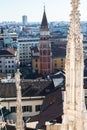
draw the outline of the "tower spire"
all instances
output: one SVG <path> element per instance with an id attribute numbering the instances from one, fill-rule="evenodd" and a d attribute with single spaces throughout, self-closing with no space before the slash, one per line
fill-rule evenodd
<path id="1" fill-rule="evenodd" d="M 73 104 L 69 106 L 75 110 L 77 110 L 75 109 L 82 111 L 83 107 L 83 105 L 82 105 L 84 100 L 83 85 L 83 69 L 84 71 L 83 49 L 82 37 L 80 29 L 80 14 L 78 10 L 79 2 L 79 0 L 72 0 L 71 4 L 72 6 L 71 16 L 70 23 L 69 33 L 68 38 L 67 48 L 66 57 L 66 63 L 65 67 L 66 71 L 66 92 L 67 90 L 70 96 L 70 98 L 66 97 L 66 102 L 71 104 Z M 77 97 L 78 94 L 78 99 Z M 78 92 L 77 90 L 78 88 Z"/>
<path id="2" fill-rule="evenodd" d="M 46 75 L 50 74 L 52 71 L 52 59 L 51 48 L 50 35 L 50 31 L 49 31 L 47 19 L 45 11 L 45 4 L 44 7 L 44 11 L 41 25 L 40 30 L 40 72 L 41 74 Z"/>
<path id="3" fill-rule="evenodd" d="M 41 25 L 41 29 L 48 29 L 48 23 L 45 10 L 45 3 L 44 6 L 44 11 L 42 20 Z"/>

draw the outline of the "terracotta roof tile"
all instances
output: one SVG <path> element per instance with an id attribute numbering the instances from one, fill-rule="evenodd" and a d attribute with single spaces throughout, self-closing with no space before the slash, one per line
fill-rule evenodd
<path id="1" fill-rule="evenodd" d="M 59 120 L 61 123 L 60 117 L 62 116 L 63 112 L 63 106 L 62 95 L 60 87 L 59 89 L 57 89 L 52 93 L 47 95 L 45 99 L 44 100 L 43 105 L 42 103 L 42 108 L 39 115 L 38 115 L 31 117 L 30 122 L 39 121 L 38 128 L 42 128 L 45 127 L 45 122 L 47 121 L 51 121 L 56 119 L 60 119 Z"/>
<path id="2" fill-rule="evenodd" d="M 23 80 L 21 81 L 22 95 L 23 97 L 34 96 L 44 96 L 53 91 L 54 87 L 53 82 L 51 81 L 33 81 L 27 80 Z M 3 98 L 16 97 L 16 88 L 15 83 L 0 83 L 0 96 Z M 46 89 L 50 89 L 50 91 L 46 91 Z"/>
<path id="3" fill-rule="evenodd" d="M 7 51 L 13 54 L 14 56 L 16 52 L 15 50 L 11 48 L 7 48 Z"/>
<path id="4" fill-rule="evenodd" d="M 8 56 L 12 56 L 14 55 L 6 50 L 0 50 L 0 56 L 6 56 L 4 57 Z"/>

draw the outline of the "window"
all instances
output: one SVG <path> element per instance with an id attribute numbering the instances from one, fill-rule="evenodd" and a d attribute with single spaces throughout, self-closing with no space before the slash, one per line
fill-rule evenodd
<path id="1" fill-rule="evenodd" d="M 47 45 L 43 45 L 43 48 L 47 48 Z"/>
<path id="2" fill-rule="evenodd" d="M 3 70 L 0 70 L 0 74 L 2 71 Z"/>
<path id="3" fill-rule="evenodd" d="M 38 64 L 36 64 L 36 68 L 38 68 Z"/>
<path id="4" fill-rule="evenodd" d="M 32 106 L 22 106 L 23 113 L 24 112 L 32 112 Z"/>
<path id="5" fill-rule="evenodd" d="M 55 62 L 54 66 L 57 67 L 57 64 Z"/>
<path id="6" fill-rule="evenodd" d="M 61 68 L 62 70 L 64 66 L 62 65 L 64 64 L 61 64 Z"/>
<path id="7" fill-rule="evenodd" d="M 36 63 L 38 61 L 36 58 Z"/>
<path id="8" fill-rule="evenodd" d="M 2 110 L 6 110 L 6 107 L 3 107 Z"/>
<path id="9" fill-rule="evenodd" d="M 43 50 L 43 55 L 46 55 L 47 53 L 47 51 L 45 50 Z"/>
<path id="10" fill-rule="evenodd" d="M 11 107 L 11 112 L 16 112 L 16 107 Z"/>
<path id="11" fill-rule="evenodd" d="M 1 60 L 0 62 L 1 64 Z"/>
<path id="12" fill-rule="evenodd" d="M 10 61 L 7 62 L 10 63 Z"/>
<path id="13" fill-rule="evenodd" d="M 9 73 L 11 73 L 11 70 L 9 70 Z"/>
<path id="14" fill-rule="evenodd" d="M 37 113 L 39 110 L 40 112 L 41 105 L 36 105 L 35 109 Z"/>
<path id="15" fill-rule="evenodd" d="M 12 65 L 12 69 L 14 66 L 15 65 Z"/>
<path id="16" fill-rule="evenodd" d="M 50 50 L 48 50 L 48 55 L 50 55 Z"/>
<path id="17" fill-rule="evenodd" d="M 14 63 L 14 61 L 11 62 Z"/>
<path id="18" fill-rule="evenodd" d="M 62 63 L 63 62 L 63 58 L 61 58 Z"/>
<path id="19" fill-rule="evenodd" d="M 43 55 L 42 50 L 40 50 L 40 55 Z"/>
<path id="20" fill-rule="evenodd" d="M 4 67 L 7 68 L 7 65 Z"/>
<path id="21" fill-rule="evenodd" d="M 12 73 L 14 73 L 14 70 L 12 70 Z"/>

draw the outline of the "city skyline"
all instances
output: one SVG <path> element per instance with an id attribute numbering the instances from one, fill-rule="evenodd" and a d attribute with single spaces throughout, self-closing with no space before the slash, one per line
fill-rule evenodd
<path id="1" fill-rule="evenodd" d="M 48 22 L 55 21 L 68 21 L 70 20 L 69 13 L 70 15 L 71 6 L 70 4 L 71 0 L 60 0 L 62 1 L 57 0 L 53 1 L 54 0 L 36 0 L 38 1 L 32 0 L 14 0 L 16 1 L 8 0 L 6 3 L 6 0 L 2 0 L 4 1 L 0 1 L 0 6 L 1 4 L 0 11 L 0 22 L 7 21 L 11 21 L 22 22 L 22 16 L 25 15 L 28 17 L 28 22 L 41 22 L 43 13 L 44 6 L 44 2 L 45 4 L 46 11 Z M 86 0 L 81 0 L 79 9 L 81 14 L 81 21 L 87 21 L 87 17 Z"/>

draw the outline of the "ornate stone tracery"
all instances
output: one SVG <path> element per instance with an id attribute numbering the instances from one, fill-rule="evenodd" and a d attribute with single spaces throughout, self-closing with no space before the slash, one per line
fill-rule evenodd
<path id="1" fill-rule="evenodd" d="M 66 62 L 65 66 L 66 76 L 66 91 L 64 93 L 64 112 L 62 125 L 61 130 L 86 130 L 87 128 L 87 118 L 84 118 L 86 117 L 82 115 L 87 115 L 87 111 L 86 111 L 84 95 L 83 82 L 83 72 L 84 68 L 83 49 L 82 36 L 80 28 L 80 14 L 78 10 L 80 0 L 73 0 L 71 1 L 72 9 L 70 16 L 71 17 L 70 21 L 70 25 L 68 39 L 67 47 L 66 52 Z"/>

